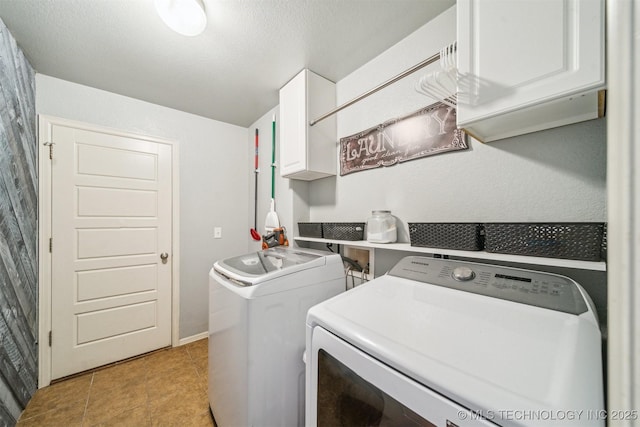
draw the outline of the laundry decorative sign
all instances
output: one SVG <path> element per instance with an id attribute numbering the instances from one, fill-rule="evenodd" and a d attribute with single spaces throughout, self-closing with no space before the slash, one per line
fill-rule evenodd
<path id="1" fill-rule="evenodd" d="M 392 120 L 356 134 L 340 139 L 341 153 L 340 172 L 341 176 L 351 173 L 385 166 L 389 166 L 406 161 L 450 151 L 467 149 L 466 137 L 463 131 L 456 128 L 456 112 L 455 108 L 439 103 L 420 110 L 404 117 Z"/>

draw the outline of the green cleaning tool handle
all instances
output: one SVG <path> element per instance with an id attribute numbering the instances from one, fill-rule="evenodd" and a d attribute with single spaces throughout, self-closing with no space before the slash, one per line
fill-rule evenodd
<path id="1" fill-rule="evenodd" d="M 272 153 L 271 176 L 271 198 L 274 199 L 275 197 L 275 170 L 276 166 L 275 162 L 276 140 L 276 127 L 275 114 L 272 121 Z"/>

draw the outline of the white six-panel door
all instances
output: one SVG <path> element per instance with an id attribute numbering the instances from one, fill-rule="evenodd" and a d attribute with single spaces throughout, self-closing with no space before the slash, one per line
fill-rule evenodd
<path id="1" fill-rule="evenodd" d="M 117 135 L 57 124 L 52 124 L 51 131 L 54 154 L 51 163 L 51 229 L 52 241 L 51 264 L 51 378 L 55 379 L 163 347 L 171 343 L 172 146 L 141 138 Z M 166 253 L 166 263 L 160 258 Z"/>

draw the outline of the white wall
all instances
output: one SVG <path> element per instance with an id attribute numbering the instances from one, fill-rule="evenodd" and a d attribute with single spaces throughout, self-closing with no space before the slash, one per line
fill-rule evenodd
<path id="1" fill-rule="evenodd" d="M 612 310 L 609 326 L 608 355 L 608 392 L 607 407 L 633 414 L 640 406 L 640 347 L 637 340 L 640 333 L 640 253 L 637 246 L 640 241 L 640 164 L 640 123 L 638 119 L 640 112 L 640 42 L 640 2 L 627 2 L 610 0 L 605 3 L 607 8 L 608 64 L 608 109 L 611 115 L 608 136 L 612 142 L 608 150 L 609 219 L 608 252 L 610 261 L 607 266 L 608 276 L 611 286 L 609 306 Z M 638 421 L 610 421 L 615 426 L 638 426 Z"/>
<path id="2" fill-rule="evenodd" d="M 407 222 L 504 221 L 604 221 L 606 208 L 605 175 L 606 153 L 606 120 L 596 120 L 483 145 L 470 137 L 470 149 L 420 159 L 393 166 L 315 181 L 309 185 L 311 221 L 364 221 L 373 209 L 388 209 L 404 223 L 403 241 L 408 241 Z M 336 84 L 338 104 L 349 100 L 437 52 L 456 37 L 455 6 Z M 413 90 L 420 77 L 438 65 L 434 64 L 337 114 L 338 138 L 353 134 L 385 121 L 414 111 L 431 103 L 430 99 Z"/>
<path id="3" fill-rule="evenodd" d="M 37 73 L 36 78 L 36 110 L 38 114 L 44 114 L 172 140 L 179 143 L 180 173 L 180 337 L 184 338 L 208 331 L 208 272 L 215 260 L 247 252 L 247 243 L 238 237 L 247 234 L 246 224 L 249 208 L 244 191 L 248 185 L 248 178 L 244 168 L 238 166 L 248 163 L 246 147 L 247 129 L 69 82 Z M 222 239 L 213 239 L 214 226 L 223 227 Z"/>

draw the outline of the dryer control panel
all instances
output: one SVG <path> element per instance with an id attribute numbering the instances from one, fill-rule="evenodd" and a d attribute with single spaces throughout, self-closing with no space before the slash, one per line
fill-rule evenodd
<path id="1" fill-rule="evenodd" d="M 387 273 L 392 276 L 418 281 L 431 285 L 440 286 L 481 295 L 563 312 L 578 315 L 588 311 L 587 303 L 576 282 L 564 276 L 543 272 L 492 265 L 414 256 L 404 258 Z"/>

